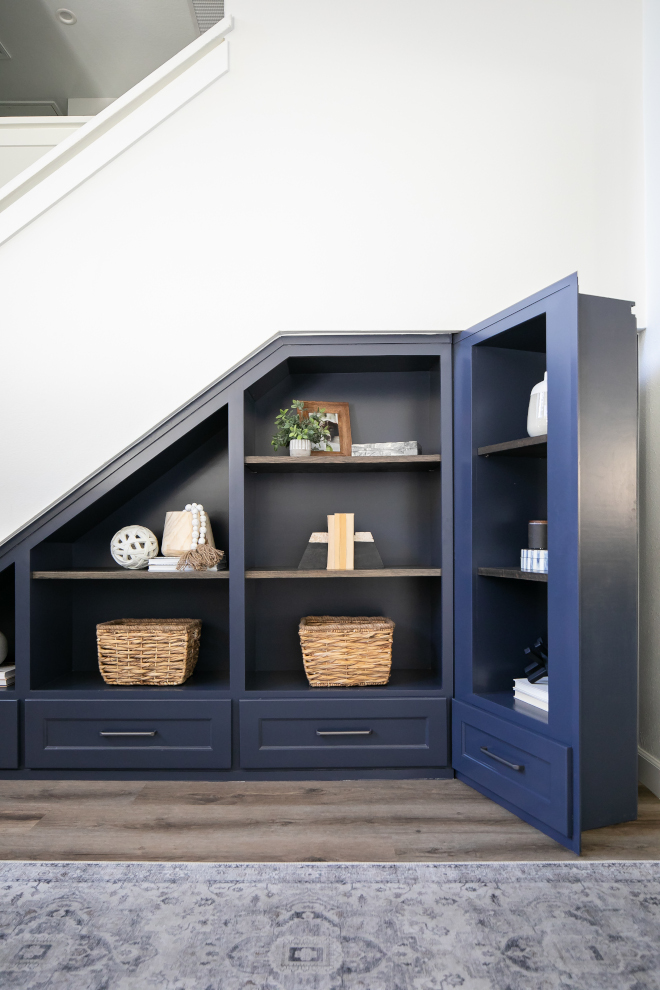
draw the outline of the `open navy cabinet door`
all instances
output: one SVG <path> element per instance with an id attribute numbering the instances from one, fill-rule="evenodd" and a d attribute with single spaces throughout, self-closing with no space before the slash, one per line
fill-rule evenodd
<path id="1" fill-rule="evenodd" d="M 629 302 L 579 294 L 576 274 L 457 336 L 454 343 L 455 575 L 455 699 L 453 703 L 452 762 L 459 778 L 575 852 L 580 852 L 581 831 L 636 818 L 637 802 L 637 639 L 637 537 L 636 514 L 637 362 L 636 326 Z M 513 678 L 524 676 L 525 650 L 543 635 L 549 650 L 549 712 L 513 700 Z M 520 571 L 520 550 L 527 546 L 527 524 L 530 519 L 548 519 L 548 575 Z M 548 371 L 548 434 L 533 440 L 527 435 L 527 413 L 531 389 Z"/>

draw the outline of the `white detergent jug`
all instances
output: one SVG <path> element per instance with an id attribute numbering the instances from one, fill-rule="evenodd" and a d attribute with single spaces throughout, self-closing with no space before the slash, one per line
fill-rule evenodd
<path id="1" fill-rule="evenodd" d="M 535 385 L 531 391 L 527 421 L 527 428 L 529 436 L 533 437 L 547 434 L 547 372 L 545 372 L 543 381 Z"/>

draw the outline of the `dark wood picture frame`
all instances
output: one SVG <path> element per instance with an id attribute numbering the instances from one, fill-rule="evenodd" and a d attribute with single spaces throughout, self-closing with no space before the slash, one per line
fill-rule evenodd
<path id="1" fill-rule="evenodd" d="M 302 412 L 303 417 L 308 416 L 310 412 L 317 412 L 321 409 L 328 413 L 337 414 L 338 418 L 339 437 L 340 451 L 324 451 L 312 450 L 312 456 L 352 456 L 352 439 L 350 421 L 349 402 L 325 402 L 305 400 Z"/>

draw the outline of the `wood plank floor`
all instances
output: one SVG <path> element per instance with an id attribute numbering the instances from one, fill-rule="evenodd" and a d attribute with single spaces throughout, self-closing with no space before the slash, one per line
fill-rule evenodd
<path id="1" fill-rule="evenodd" d="M 19 860 L 80 860 L 262 862 L 342 861 L 403 862 L 574 860 L 576 856 L 456 779 L 407 781 L 267 782 L 230 783 L 158 782 L 0 781 L 0 858 Z M 660 800 L 641 787 L 638 821 L 583 833 L 583 859 L 660 859 Z"/>

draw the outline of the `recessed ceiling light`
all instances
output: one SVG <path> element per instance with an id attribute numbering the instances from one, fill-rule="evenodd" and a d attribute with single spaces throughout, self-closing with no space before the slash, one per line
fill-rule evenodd
<path id="1" fill-rule="evenodd" d="M 57 10 L 57 15 L 60 21 L 64 24 L 68 26 L 74 25 L 77 21 L 76 15 L 70 10 L 66 8 L 61 8 Z"/>

